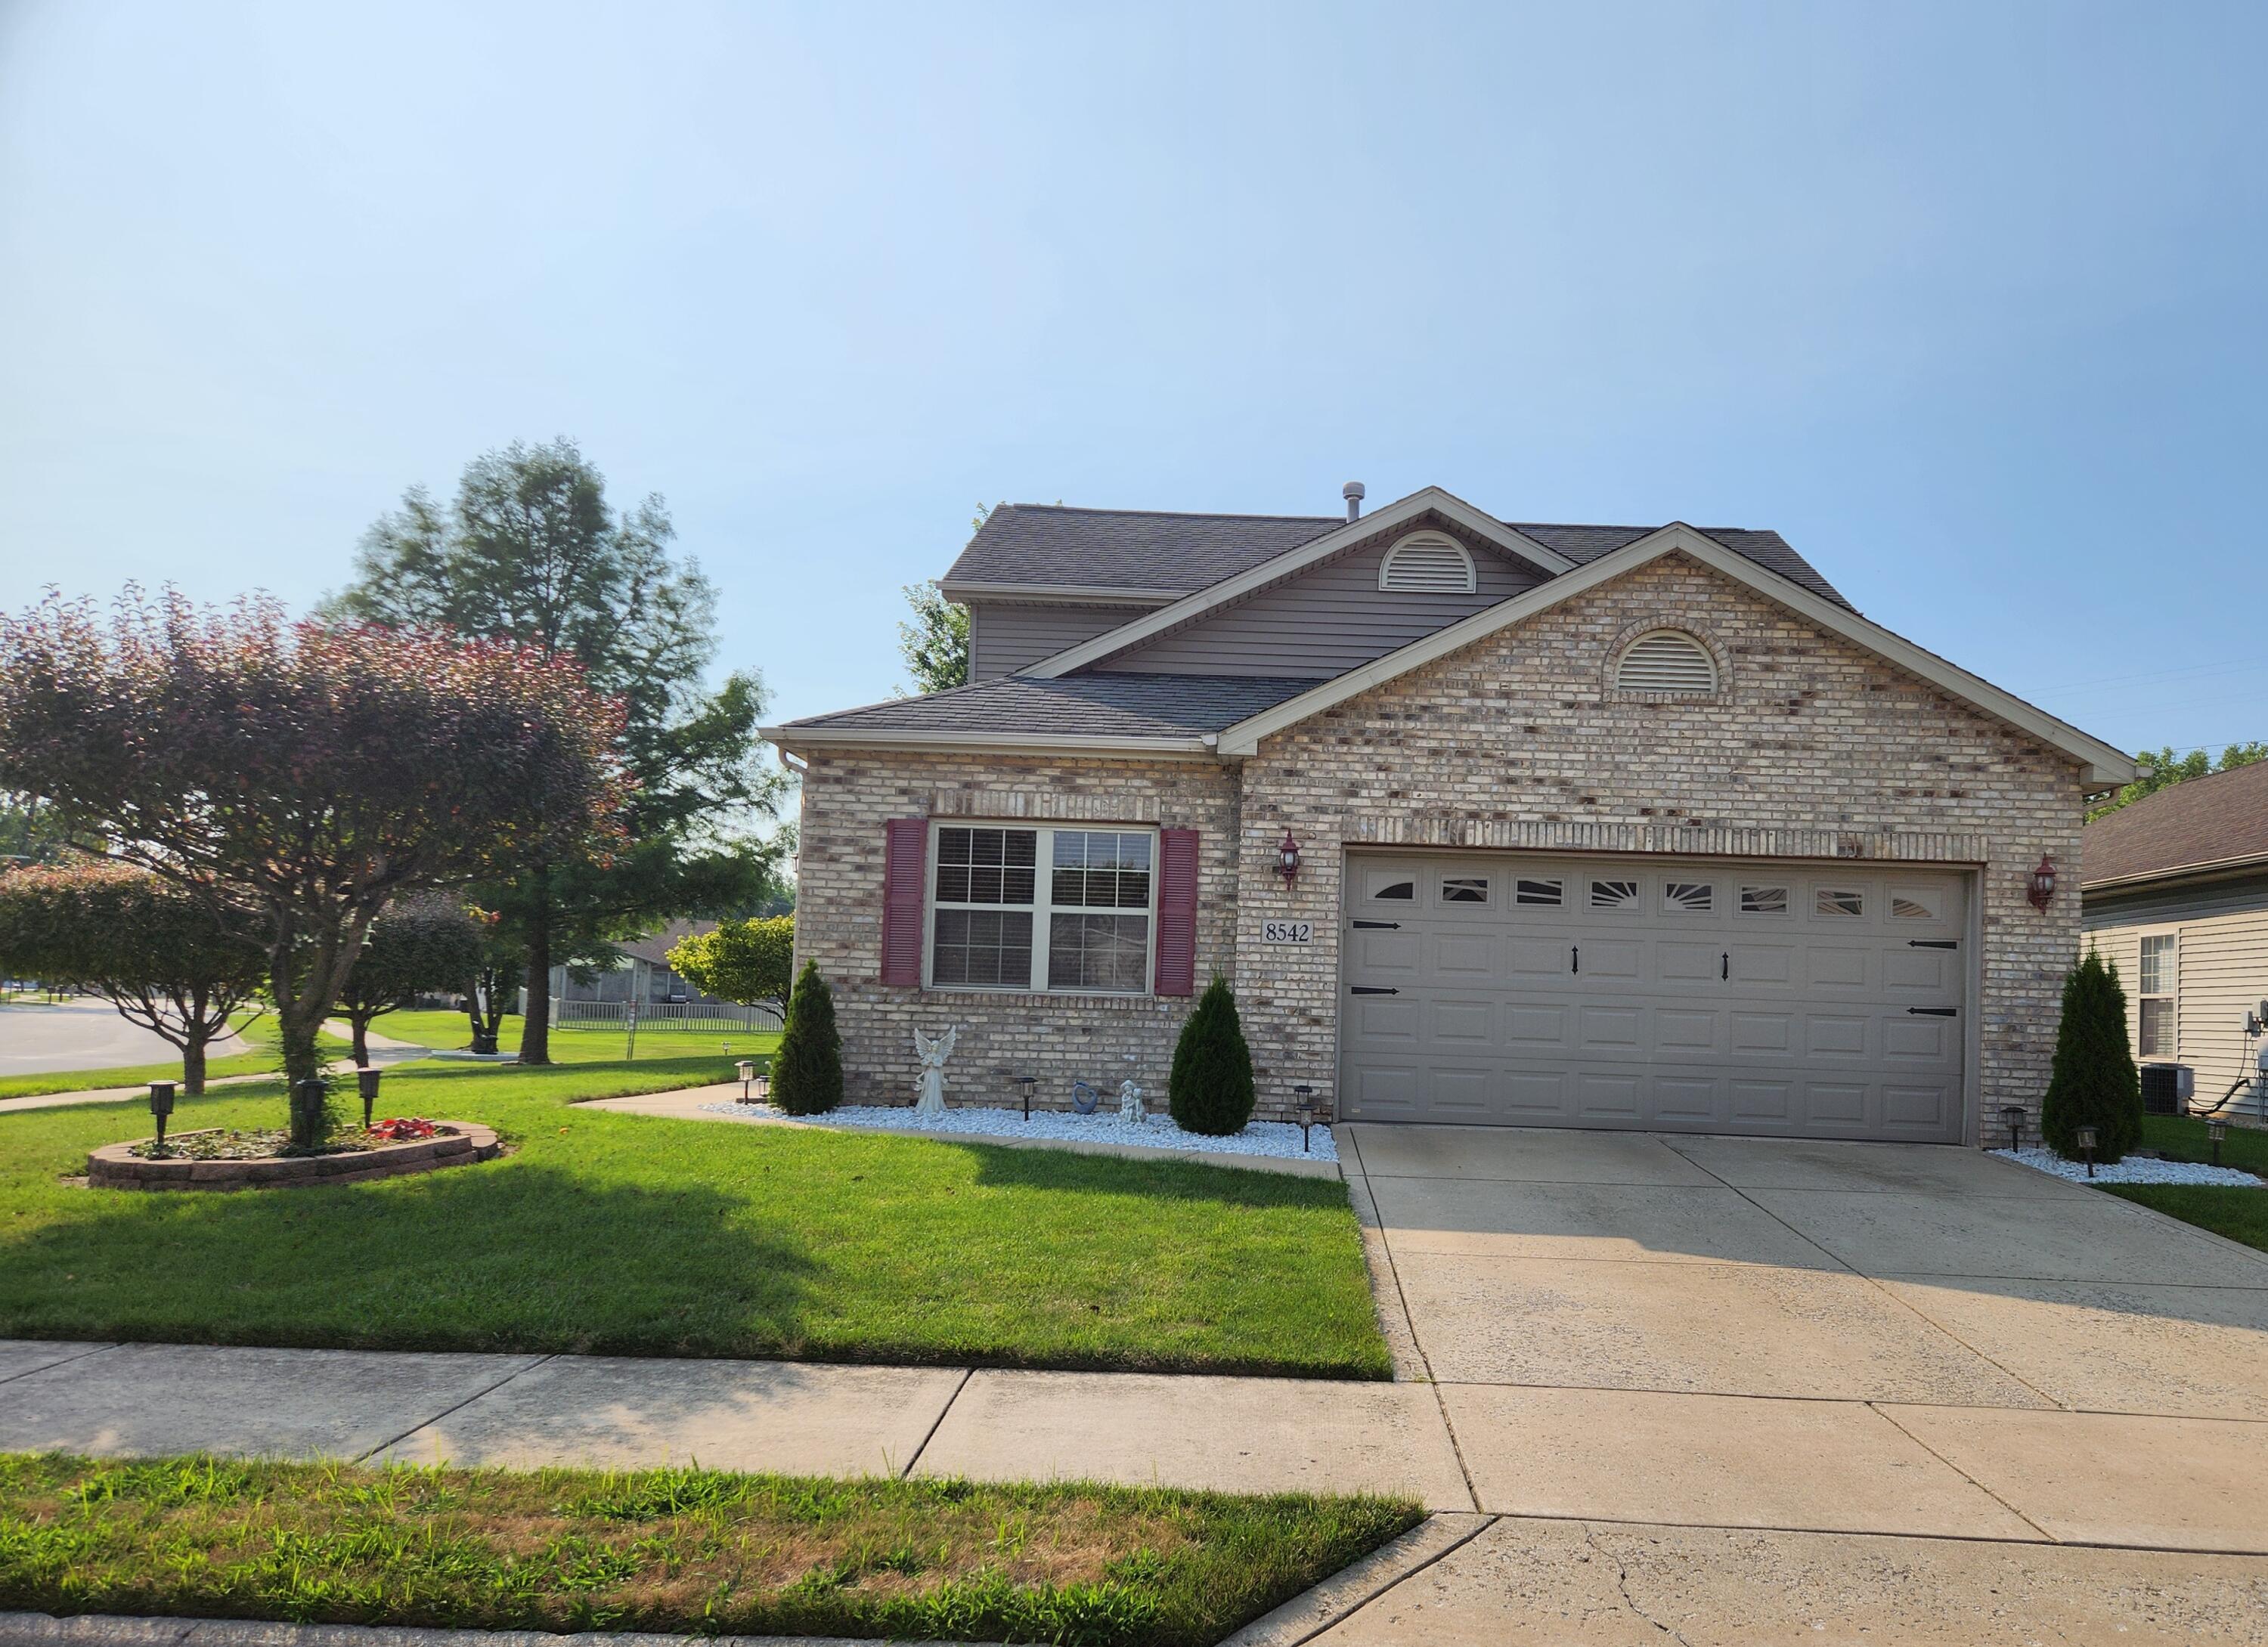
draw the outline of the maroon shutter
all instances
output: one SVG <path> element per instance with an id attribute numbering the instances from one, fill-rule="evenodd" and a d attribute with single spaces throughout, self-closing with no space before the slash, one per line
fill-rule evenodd
<path id="1" fill-rule="evenodd" d="M 1188 996 L 1194 992 L 1198 863 L 1197 830 L 1167 828 L 1160 830 L 1155 977 L 1155 990 L 1159 996 Z"/>
<path id="2" fill-rule="evenodd" d="M 896 819 L 887 821 L 880 978 L 884 985 L 917 989 L 921 981 L 928 823 L 926 818 Z"/>

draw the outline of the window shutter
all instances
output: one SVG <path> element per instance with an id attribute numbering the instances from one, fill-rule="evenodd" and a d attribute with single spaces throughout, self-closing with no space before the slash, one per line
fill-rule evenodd
<path id="1" fill-rule="evenodd" d="M 896 819 L 887 821 L 880 977 L 883 985 L 917 989 L 921 982 L 928 825 L 926 818 Z"/>
<path id="2" fill-rule="evenodd" d="M 1155 992 L 1163 996 L 1188 996 L 1194 992 L 1195 955 L 1198 871 L 1197 835 L 1196 830 L 1167 828 L 1160 831 L 1155 974 Z"/>

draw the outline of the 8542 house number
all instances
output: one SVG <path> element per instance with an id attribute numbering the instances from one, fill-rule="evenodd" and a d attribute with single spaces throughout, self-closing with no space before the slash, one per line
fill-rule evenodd
<path id="1" fill-rule="evenodd" d="M 1312 943 L 1313 923 L 1307 921 L 1268 920 L 1263 923 L 1263 938 L 1265 943 L 1306 945 Z"/>

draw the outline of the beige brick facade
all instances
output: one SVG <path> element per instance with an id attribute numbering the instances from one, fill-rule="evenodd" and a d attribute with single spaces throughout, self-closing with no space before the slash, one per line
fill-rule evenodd
<path id="1" fill-rule="evenodd" d="M 1029 1068 L 1062 1097 L 1071 1072 L 1111 1085 L 1129 1070 L 1159 1091 L 1186 1002 L 885 989 L 878 984 L 884 821 L 913 815 L 1126 820 L 1197 828 L 1202 846 L 1197 976 L 1221 969 L 1235 982 L 1261 1082 L 1263 1112 L 1286 1113 L 1292 1084 L 1335 1086 L 1340 891 L 1345 849 L 1370 844 L 1917 861 L 1974 866 L 1981 906 L 1980 1007 L 1973 1047 L 1971 1122 L 2010 1102 L 2036 1107 L 2052 1053 L 2061 979 L 2078 943 L 2075 891 L 2039 914 L 2024 899 L 2028 874 L 2045 850 L 2076 888 L 2081 804 L 2077 763 L 1681 555 L 1671 555 L 1347 701 L 1268 739 L 1241 767 L 1207 761 L 1042 760 L 888 752 L 813 754 L 804 790 L 798 945 L 836 985 L 853 1101 L 911 1098 L 911 1027 L 968 1025 L 954 1065 L 958 1097 L 1013 1097 L 1008 1076 Z M 1719 660 L 1720 690 L 1702 699 L 1616 693 L 1608 665 L 1621 641 L 1659 624 L 1693 631 Z M 1263 945 L 1259 923 L 1282 915 L 1315 923 L 1311 946 Z M 1275 847 L 1287 827 L 1302 842 L 1304 871 L 1288 893 L 1274 872 Z"/>

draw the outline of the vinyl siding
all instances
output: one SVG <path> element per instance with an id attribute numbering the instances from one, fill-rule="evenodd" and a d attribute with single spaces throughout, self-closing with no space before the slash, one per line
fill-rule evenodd
<path id="1" fill-rule="evenodd" d="M 972 683 L 1005 676 L 1041 659 L 1145 615 L 1145 608 L 1127 606 L 1036 605 L 980 602 L 970 606 L 970 661 Z"/>
<path id="2" fill-rule="evenodd" d="M 1098 665 L 1116 672 L 1333 677 L 1535 586 L 1543 578 L 1531 570 L 1484 551 L 1473 551 L 1477 588 L 1474 594 L 1382 592 L 1378 586 L 1380 565 L 1388 546 L 1381 544 L 1312 570 L 1290 581 Z"/>
<path id="3" fill-rule="evenodd" d="M 2244 1014 L 2268 996 L 2268 876 L 2090 901 L 2082 916 L 2083 940 L 2117 967 L 2122 984 L 2129 993 L 2129 1045 L 2139 1045 L 2139 1005 L 2133 995 L 2139 977 L 2139 945 L 2142 936 L 2171 933 L 2178 937 L 2175 1001 L 2176 1060 L 2195 1067 L 2198 1100 L 2209 1105 L 2234 1082 L 2254 1073 L 2245 1063 Z"/>

